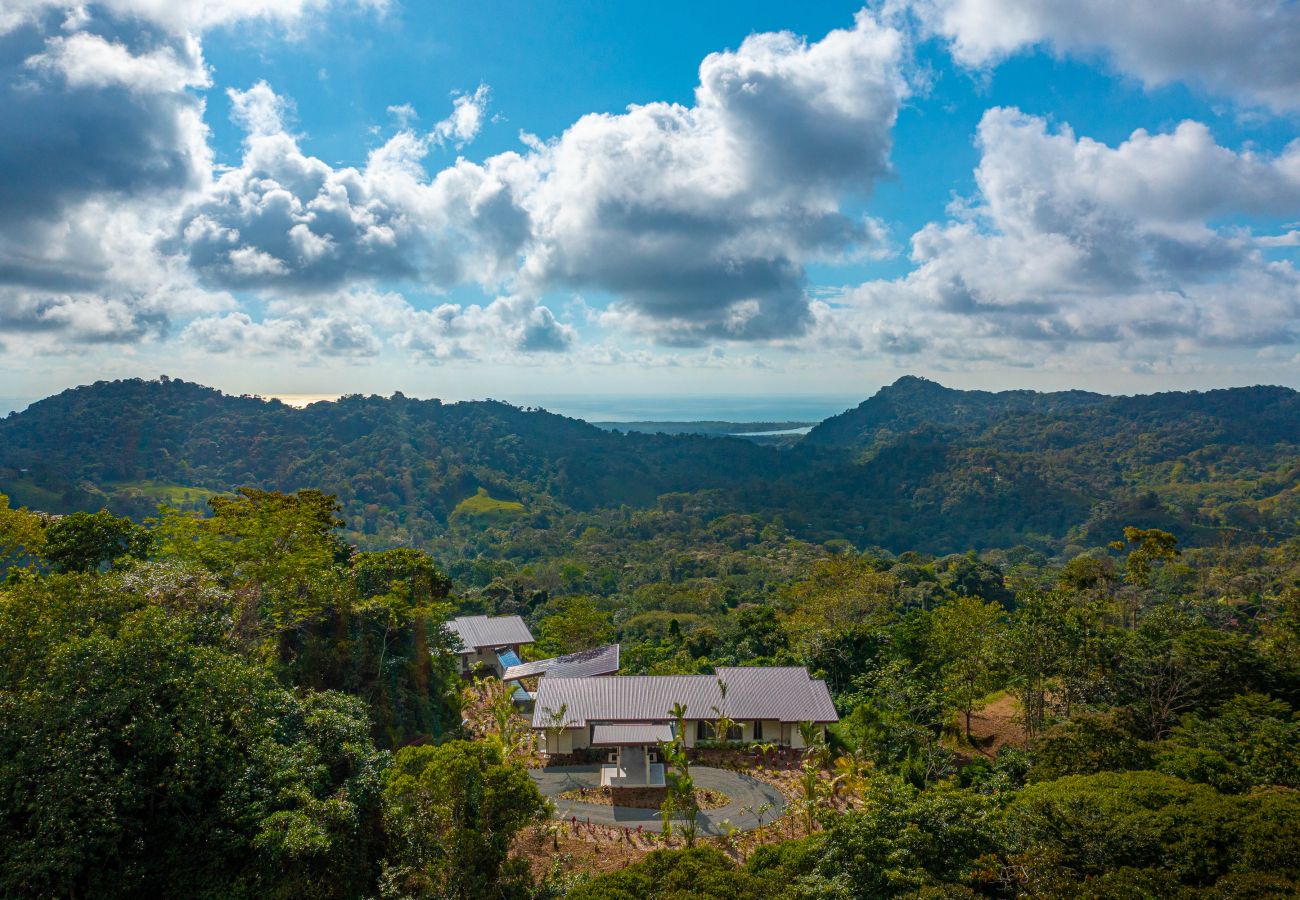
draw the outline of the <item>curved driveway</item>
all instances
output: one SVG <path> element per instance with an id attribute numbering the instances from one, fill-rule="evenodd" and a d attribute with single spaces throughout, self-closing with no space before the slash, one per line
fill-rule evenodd
<path id="1" fill-rule="evenodd" d="M 786 805 L 785 799 L 774 786 L 737 772 L 709 767 L 696 766 L 690 769 L 697 789 L 715 790 L 730 798 L 728 804 L 718 809 L 701 810 L 697 817 L 699 832 L 710 835 L 721 834 L 720 822 L 728 819 L 738 830 L 747 831 L 758 827 L 758 817 L 752 810 L 763 803 L 771 804 L 771 810 L 763 815 L 763 824 L 770 824 L 780 816 Z M 558 818 L 566 820 L 575 816 L 581 821 L 661 832 L 662 824 L 658 810 L 587 803 L 558 799 L 558 795 L 571 789 L 599 787 L 600 765 L 559 766 L 528 770 L 540 791 L 555 803 Z M 742 813 L 742 806 L 751 808 Z"/>

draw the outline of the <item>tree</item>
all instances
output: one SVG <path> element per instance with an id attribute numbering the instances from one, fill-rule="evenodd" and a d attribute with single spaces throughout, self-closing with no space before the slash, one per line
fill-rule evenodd
<path id="1" fill-rule="evenodd" d="M 10 567 L 33 561 L 42 555 L 46 544 L 45 523 L 41 516 L 24 508 L 12 509 L 8 497 L 0 492 L 0 574 Z"/>
<path id="2" fill-rule="evenodd" d="M 609 614 L 598 608 L 590 598 L 579 596 L 552 601 L 548 608 L 548 613 L 540 622 L 537 652 L 550 656 L 571 653 L 593 648 L 609 642 L 614 636 Z"/>
<path id="3" fill-rule="evenodd" d="M 723 679 L 718 678 L 717 683 L 719 691 L 721 706 L 713 706 L 712 710 L 715 715 L 714 726 L 714 738 L 721 744 L 726 744 L 729 739 L 730 733 L 737 723 L 726 713 L 727 706 L 726 701 L 728 686 Z"/>
<path id="4" fill-rule="evenodd" d="M 375 740 L 390 748 L 420 738 L 437 738 L 460 723 L 459 680 L 444 623 L 451 609 L 445 602 L 451 583 L 426 553 L 409 548 L 356 554 L 335 536 L 334 498 L 312 490 L 290 495 L 247 490 L 235 498 L 213 498 L 214 516 L 208 520 L 165 510 L 154 527 L 160 558 L 207 570 L 227 592 L 227 635 L 240 650 L 270 661 L 285 682 L 313 688 L 345 690 L 365 700 L 373 715 Z"/>
<path id="5" fill-rule="evenodd" d="M 893 660 L 859 681 L 862 699 L 836 729 L 851 749 L 869 753 L 877 765 L 901 775 L 915 785 L 921 786 L 951 774 L 954 754 L 939 742 L 947 714 L 941 685 L 936 685 L 929 666 L 909 666 L 904 660 Z"/>
<path id="6" fill-rule="evenodd" d="M 665 776 L 667 792 L 661 807 L 661 811 L 665 824 L 665 835 L 671 835 L 671 822 L 676 821 L 678 830 L 682 835 L 687 847 L 694 846 L 699 808 L 685 748 L 679 739 L 671 742 L 660 742 L 660 750 L 666 769 Z"/>
<path id="7" fill-rule="evenodd" d="M 995 603 L 986 603 L 976 598 L 958 597 L 950 603 L 934 611 L 932 633 L 933 649 L 939 661 L 950 702 L 954 708 L 964 716 L 966 738 L 971 738 L 971 716 L 986 695 L 998 687 L 1001 668 L 999 653 L 1001 646 L 1002 607 Z"/>
<path id="8" fill-rule="evenodd" d="M 514 704 L 510 685 L 494 677 L 489 677 L 475 684 L 480 691 L 495 730 L 487 736 L 499 746 L 504 757 L 508 760 L 520 755 L 527 756 L 532 752 L 533 733 L 522 720 Z"/>
<path id="9" fill-rule="evenodd" d="M 316 490 L 303 490 L 292 494 L 241 487 L 236 497 L 213 496 L 209 501 L 214 514 L 206 520 L 165 508 L 154 526 L 159 556 L 197 562 L 220 576 L 241 598 L 240 609 L 235 611 L 232 634 L 249 645 L 301 628 L 339 598 L 350 548 L 333 533 L 342 522 L 337 517 L 339 505 L 335 497 Z"/>
<path id="10" fill-rule="evenodd" d="M 437 746 L 406 747 L 398 751 L 384 784 L 384 818 L 390 849 L 380 886 L 384 896 L 456 898 L 471 900 L 527 890 L 527 867 L 508 861 L 510 846 L 519 830 L 546 817 L 549 806 L 523 768 L 505 760 L 499 747 L 486 743 L 454 741 Z"/>
<path id="11" fill-rule="evenodd" d="M 1226 874 L 1259 872 L 1294 880 L 1300 873 L 1300 858 L 1295 854 L 1294 835 L 1300 826 L 1300 795 L 1293 791 L 1273 791 L 1243 796 L 1223 795 L 1211 788 L 1153 772 L 1123 772 L 1069 777 L 1029 786 L 1010 803 L 1004 817 L 1005 847 L 1032 880 L 1043 865 L 1065 870 L 1077 881 L 1125 868 L 1166 871 L 1186 886 L 1210 886 Z"/>
<path id="12" fill-rule="evenodd" d="M 1041 731 L 1046 720 L 1048 681 L 1056 670 L 1060 653 L 1056 638 L 1055 622 L 1039 597 L 1030 596 L 1017 610 L 1006 633 L 1005 657 L 1008 664 L 1011 687 L 1019 701 L 1026 733 L 1031 736 Z"/>
<path id="13" fill-rule="evenodd" d="M 817 822 L 817 813 L 829 794 L 827 786 L 823 780 L 821 767 L 813 755 L 807 755 L 801 764 L 798 778 L 799 794 L 798 807 L 803 814 L 805 830 L 810 834 L 815 830 Z"/>
<path id="14" fill-rule="evenodd" d="M 1124 528 L 1124 537 L 1126 542 L 1136 546 L 1127 556 L 1125 567 L 1127 580 L 1140 586 L 1146 586 L 1150 583 L 1156 562 L 1175 558 L 1180 552 L 1177 547 L 1177 540 L 1171 533 L 1157 529 L 1142 529 L 1130 526 Z M 1121 549 L 1124 544 L 1116 542 Z"/>
<path id="15" fill-rule="evenodd" d="M 45 529 L 45 544 L 42 554 L 53 571 L 60 573 L 93 572 L 121 557 L 145 558 L 150 542 L 148 532 L 128 519 L 114 516 L 105 509 L 95 513 L 76 512 L 54 519 Z"/>
<path id="16" fill-rule="evenodd" d="M 845 793 L 852 797 L 861 797 L 868 783 L 868 779 L 874 767 L 869 755 L 864 750 L 856 750 L 849 753 L 842 753 L 834 759 L 833 766 L 834 776 L 831 783 L 831 789 L 834 794 Z"/>
<path id="17" fill-rule="evenodd" d="M 812 722 L 800 722 L 797 726 L 803 745 L 803 755 L 817 766 L 824 764 L 829 754 L 824 728 L 821 724 Z"/>
<path id="18" fill-rule="evenodd" d="M 378 855 L 379 791 L 387 756 L 374 750 L 363 705 L 342 694 L 287 691 L 263 668 L 226 651 L 201 614 L 153 604 L 148 597 L 166 598 L 174 589 L 171 573 L 143 569 L 120 576 L 58 576 L 10 585 L 0 596 L 0 812 L 0 894 L 8 896 L 115 896 L 350 897 L 371 890 Z"/>
<path id="19" fill-rule="evenodd" d="M 568 703 L 562 703 L 559 709 L 543 708 L 544 725 L 547 738 L 546 755 L 551 758 L 559 753 L 560 740 L 568 721 Z"/>
<path id="20" fill-rule="evenodd" d="M 644 858 L 618 871 L 599 875 L 584 884 L 580 884 L 567 894 L 568 900 L 676 900 L 687 897 L 702 900 L 766 900 L 777 895 L 780 885 L 738 867 L 720 851 L 709 846 L 683 850 L 656 850 Z"/>
<path id="21" fill-rule="evenodd" d="M 788 610 L 785 619 L 785 627 L 799 643 L 808 644 L 819 635 L 844 633 L 871 624 L 884 624 L 891 621 L 897 608 L 897 580 L 890 574 L 876 571 L 869 561 L 847 556 L 838 555 L 818 562 L 809 577 L 786 588 L 781 595 L 781 604 Z"/>
<path id="22" fill-rule="evenodd" d="M 811 839 L 761 851 L 751 857 L 749 868 L 773 882 L 798 885 L 789 896 L 810 900 L 820 897 L 871 898 L 910 897 L 921 888 L 943 887 L 938 896 L 969 896 L 958 886 L 978 880 L 981 858 L 997 849 L 995 805 L 990 799 L 966 790 L 939 787 L 920 791 L 893 776 L 875 775 L 863 795 L 864 809 L 846 812 L 827 821 L 827 829 Z"/>
<path id="23" fill-rule="evenodd" d="M 972 552 L 957 560 L 947 573 L 948 584 L 952 591 L 961 596 L 996 602 L 1008 607 L 1014 599 L 1012 592 L 1006 587 L 1003 573 L 997 568 L 982 561 Z"/>
<path id="24" fill-rule="evenodd" d="M 366 701 L 374 717 L 376 741 L 391 748 L 419 739 L 440 737 L 460 724 L 460 679 L 445 622 L 452 608 L 445 601 L 450 581 L 424 552 L 403 547 L 392 551 L 352 553 L 349 568 L 338 576 L 325 575 L 319 613 L 279 639 L 278 671 L 291 683 L 350 691 Z"/>
<path id="25" fill-rule="evenodd" d="M 679 742 L 685 740 L 687 706 L 679 701 L 674 703 L 667 714 L 674 720 L 674 740 Z"/>
<path id="26" fill-rule="evenodd" d="M 1111 549 L 1122 550 L 1126 543 L 1137 546 L 1128 553 L 1125 563 L 1125 579 L 1132 587 L 1124 597 L 1121 610 L 1123 622 L 1132 628 L 1136 623 L 1141 601 L 1141 592 L 1150 589 L 1155 575 L 1162 564 L 1177 557 L 1181 552 L 1177 547 L 1177 540 L 1171 533 L 1158 529 L 1143 529 L 1130 526 L 1124 528 L 1125 542 L 1116 541 L 1111 544 Z"/>
<path id="27" fill-rule="evenodd" d="M 451 579 L 446 576 L 426 552 L 410 548 L 396 548 L 387 550 L 355 553 L 352 558 L 351 569 L 358 597 L 397 596 L 411 607 L 428 607 L 447 599 L 452 587 Z"/>
<path id="28" fill-rule="evenodd" d="M 1149 768 L 1151 761 L 1150 745 L 1139 740 L 1115 721 L 1114 717 L 1097 714 L 1083 714 L 1048 729 L 1030 742 L 1033 765 L 1028 775 L 1033 781 L 1047 781 L 1070 775 L 1090 775 L 1105 771 L 1117 771 Z"/>
<path id="29" fill-rule="evenodd" d="M 1190 781 L 1210 784 L 1220 791 L 1242 793 L 1260 786 L 1272 785 L 1300 789 L 1300 714 L 1293 713 L 1286 703 L 1257 694 L 1235 696 L 1210 713 L 1195 712 L 1184 716 L 1180 724 L 1172 729 L 1166 740 L 1155 746 L 1155 769 Z"/>

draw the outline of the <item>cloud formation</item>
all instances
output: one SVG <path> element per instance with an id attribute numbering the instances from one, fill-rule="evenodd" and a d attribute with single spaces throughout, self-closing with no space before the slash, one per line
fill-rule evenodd
<path id="1" fill-rule="evenodd" d="M 294 25 L 310 14 L 322 12 L 331 6 L 351 6 L 381 12 L 389 8 L 387 0 L 245 0 L 100 0 L 92 5 L 73 4 L 67 0 L 8 0 L 0 11 L 0 34 L 41 21 L 53 13 L 62 16 L 69 27 L 80 27 L 96 16 L 147 23 L 177 35 L 195 34 L 215 28 L 253 21 L 261 21 L 283 27 Z"/>
<path id="2" fill-rule="evenodd" d="M 1075 134 L 1066 126 L 1053 131 L 1045 119 L 998 107 L 985 113 L 978 130 L 977 197 L 946 222 L 929 224 L 912 237 L 913 273 L 896 281 L 866 283 L 843 299 L 854 314 L 821 308 L 828 339 L 849 340 L 863 348 L 897 355 L 939 348 L 945 355 L 1037 359 L 1050 349 L 1093 343 L 1119 343 L 1153 352 L 1184 352 L 1207 347 L 1259 347 L 1300 342 L 1300 275 L 1287 261 L 1271 261 L 1261 250 L 1278 240 L 1225 222 L 1240 215 L 1285 214 L 1300 207 L 1300 141 L 1273 157 L 1218 146 L 1204 125 L 1188 121 L 1161 135 L 1139 130 L 1115 148 Z M 844 319 L 855 321 L 855 330 L 844 330 Z"/>
<path id="3" fill-rule="evenodd" d="M 1300 110 L 1300 6 L 1290 0 L 1141 0 L 912 0 L 895 5 L 914 10 L 928 30 L 951 41 L 953 56 L 964 65 L 981 68 L 1033 45 L 1046 45 L 1063 54 L 1105 53 L 1121 71 L 1140 78 L 1149 87 L 1178 81 L 1192 83 L 1210 91 L 1281 112 Z"/>
<path id="4" fill-rule="evenodd" d="M 453 115 L 424 135 L 405 128 L 371 155 L 364 169 L 337 169 L 305 154 L 285 127 L 281 100 L 264 84 L 231 94 L 237 119 L 248 132 L 241 166 L 225 174 L 183 217 L 178 240 L 194 268 L 219 285 L 292 291 L 339 287 L 359 280 L 407 280 L 440 290 L 465 282 L 533 297 L 564 287 L 614 294 L 617 319 L 666 342 L 697 343 L 711 338 L 766 339 L 802 332 L 810 320 L 804 289 L 804 263 L 852 251 L 876 234 L 874 223 L 855 220 L 840 211 L 846 197 L 864 197 L 888 170 L 892 127 L 907 86 L 901 74 L 904 48 L 900 33 L 861 13 L 852 29 L 834 31 L 812 45 L 788 33 L 752 35 L 736 50 L 712 54 L 702 62 L 695 106 L 659 103 L 631 107 L 621 115 L 586 115 L 549 144 L 527 136 L 527 151 L 494 155 L 480 164 L 462 160 L 428 177 L 422 162 L 433 145 L 466 142 L 478 132 L 487 90 L 456 98 Z"/>
<path id="5" fill-rule="evenodd" d="M 305 0 L 222 0 L 218 2 L 110 0 L 87 6 L 41 0 L 10 0 L 0 8 L 0 142 L 0 323 L 48 348 L 91 341 L 130 342 L 165 333 L 170 317 L 222 309 L 233 301 L 226 293 L 198 290 L 192 274 L 156 253 L 155 243 L 178 202 L 208 181 L 213 166 L 201 92 L 212 84 L 200 44 L 200 30 L 252 18 L 288 24 L 319 4 Z"/>
<path id="6" fill-rule="evenodd" d="M 440 290 L 465 281 L 492 283 L 504 276 L 503 264 L 525 239 L 526 223 L 492 164 L 481 166 L 460 162 L 429 180 L 421 162 L 435 144 L 467 141 L 477 133 L 487 98 L 486 88 L 456 98 L 452 115 L 424 135 L 406 128 L 371 153 L 365 168 L 335 168 L 302 152 L 298 139 L 285 128 L 286 102 L 262 82 L 245 91 L 229 90 L 233 119 L 247 131 L 241 165 L 222 174 L 183 214 L 174 240 L 165 246 L 185 252 L 192 268 L 221 286 L 269 288 L 286 293 L 334 288 L 360 280 L 407 280 Z"/>
<path id="7" fill-rule="evenodd" d="M 272 302 L 261 322 L 241 311 L 197 318 L 182 333 L 182 341 L 192 348 L 215 354 L 259 355 L 289 355 L 304 359 L 347 357 L 355 360 L 379 355 L 385 344 L 413 358 L 434 363 L 457 359 L 514 360 L 531 355 L 567 352 L 577 339 L 573 327 L 558 320 L 549 309 L 525 297 L 503 296 L 483 305 L 442 304 L 430 309 L 418 309 L 397 292 L 357 289 L 322 297 L 284 299 Z"/>
<path id="8" fill-rule="evenodd" d="M 802 351 L 1008 364 L 1114 350 L 1133 360 L 1227 348 L 1248 352 L 1300 343 L 1300 279 L 1286 254 L 1300 242 L 1294 223 L 1270 229 L 1244 221 L 1294 221 L 1300 206 L 1300 142 L 1273 154 L 1224 147 L 1197 121 L 1108 146 L 1014 109 L 989 109 L 978 128 L 977 194 L 911 236 L 911 274 L 863 284 L 827 301 L 810 299 L 807 271 L 816 263 L 860 258 L 885 244 L 883 224 L 860 211 L 880 180 L 890 176 L 894 127 L 915 67 L 903 10 L 948 42 L 958 63 L 978 68 L 1038 44 L 1062 53 L 1106 53 L 1114 65 L 1153 86 L 1178 79 L 1282 112 L 1300 108 L 1300 28 L 1294 3 L 1212 1 L 1198 6 L 1209 27 L 1175 11 L 1173 0 L 1148 4 L 901 0 L 812 42 L 786 32 L 759 34 L 701 61 L 693 102 L 634 105 L 620 113 L 584 115 L 549 141 L 521 133 L 521 149 L 476 160 L 463 156 L 490 119 L 488 86 L 451 96 L 448 116 L 421 118 L 409 103 L 387 108 L 398 128 L 358 166 L 335 166 L 311 154 L 288 101 L 263 81 L 226 92 L 243 140 L 237 166 L 215 167 L 204 114 L 213 75 L 201 51 L 203 31 L 251 21 L 292 28 L 331 5 L 330 0 L 109 0 L 84 8 L 40 0 L 15 0 L 0 10 L 0 120 L 24 124 L 0 133 L 0 332 L 42 349 L 179 337 L 186 346 L 220 354 L 366 361 L 390 353 L 431 361 L 554 356 L 627 366 L 707 358 L 663 352 L 662 345 L 719 349 L 730 342 Z M 590 347 L 546 299 L 574 292 L 590 301 Z M 480 302 L 443 302 L 473 291 Z M 383 1 L 345 4 L 383 10 Z"/>

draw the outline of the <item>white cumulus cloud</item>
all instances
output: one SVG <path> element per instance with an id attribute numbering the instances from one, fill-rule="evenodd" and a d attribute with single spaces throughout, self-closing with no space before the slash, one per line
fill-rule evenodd
<path id="1" fill-rule="evenodd" d="M 487 88 L 455 98 L 453 114 L 423 135 L 409 128 L 413 110 L 400 110 L 404 129 L 371 154 L 364 168 L 335 168 L 306 154 L 284 126 L 281 102 L 266 84 L 232 94 L 236 117 L 248 132 L 242 164 L 219 178 L 205 197 L 186 212 L 178 243 L 196 269 L 217 284 L 293 292 L 385 279 L 406 280 L 439 290 L 470 281 L 488 290 L 535 297 L 554 289 L 597 290 L 618 297 L 611 319 L 668 342 L 697 343 L 716 338 L 765 339 L 799 333 L 811 322 L 804 286 L 804 264 L 854 251 L 878 238 L 879 225 L 843 213 L 845 199 L 865 197 L 888 172 L 892 130 L 900 101 L 907 93 L 903 35 L 863 12 L 853 25 L 812 43 L 788 33 L 753 34 L 734 50 L 712 54 L 702 62 L 694 106 L 655 102 L 620 113 L 586 115 L 551 142 L 527 141 L 525 153 L 502 153 L 477 164 L 464 159 L 430 175 L 423 166 L 432 145 L 462 143 L 476 136 L 483 120 Z M 259 261 L 259 267 L 241 265 L 235 253 Z"/>
<path id="2" fill-rule="evenodd" d="M 1116 67 L 1153 87 L 1180 80 L 1252 104 L 1262 104 L 1278 111 L 1300 110 L 1300 5 L 1290 0 L 997 0 L 912 0 L 897 5 L 914 9 L 927 29 L 950 40 L 955 58 L 965 65 L 978 67 L 994 63 L 1026 47 L 1043 44 L 1061 53 L 1106 53 Z"/>
<path id="3" fill-rule="evenodd" d="M 1260 250 L 1271 238 L 1225 222 L 1244 215 L 1277 214 L 1300 207 L 1300 141 L 1274 157 L 1223 148 L 1200 123 L 1185 122 L 1165 134 L 1138 131 L 1114 148 L 1009 108 L 988 110 L 979 126 L 978 196 L 952 220 L 928 225 L 912 237 L 913 272 L 899 280 L 870 282 L 818 310 L 823 339 L 896 355 L 932 350 L 955 358 L 992 356 L 1034 360 L 1084 344 L 1121 344 L 1154 352 L 1191 353 L 1206 347 L 1259 347 L 1300 342 L 1300 276 L 1289 262 L 1268 259 Z"/>

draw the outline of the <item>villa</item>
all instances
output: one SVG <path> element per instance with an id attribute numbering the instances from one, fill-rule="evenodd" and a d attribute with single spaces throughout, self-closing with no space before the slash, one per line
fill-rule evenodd
<path id="1" fill-rule="evenodd" d="M 805 667 L 730 667 L 717 669 L 715 675 L 661 676 L 558 677 L 550 674 L 540 679 L 535 697 L 532 726 L 539 734 L 541 747 L 550 757 L 593 748 L 609 748 L 609 765 L 601 777 L 606 786 L 662 786 L 663 767 L 656 758 L 658 743 L 675 738 L 678 725 L 672 709 L 684 707 L 682 742 L 687 748 L 714 738 L 715 722 L 722 716 L 734 722 L 725 739 L 800 748 L 804 745 L 799 725 L 810 722 L 822 726 L 839 720 L 824 681 L 812 679 Z"/>
<path id="2" fill-rule="evenodd" d="M 454 618 L 445 625 L 453 640 L 459 659 L 459 667 L 462 675 L 468 675 L 480 668 L 487 668 L 500 678 L 508 668 L 521 664 L 520 651 L 522 646 L 534 643 L 534 638 L 521 616 L 471 616 Z"/>

